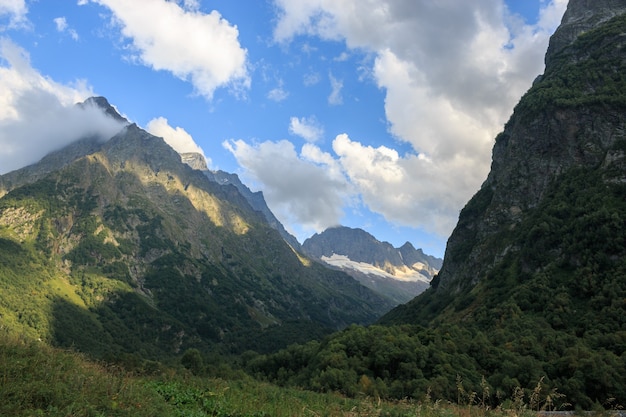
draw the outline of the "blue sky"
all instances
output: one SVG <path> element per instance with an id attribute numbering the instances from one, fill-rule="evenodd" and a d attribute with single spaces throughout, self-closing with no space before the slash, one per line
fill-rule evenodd
<path id="1" fill-rule="evenodd" d="M 58 0 L 52 1 L 0 0 L 0 174 L 35 162 L 47 153 L 93 130 L 106 136 L 116 128 L 97 116 L 72 116 L 72 104 L 92 95 L 104 95 L 128 119 L 170 143 L 177 151 L 203 151 L 210 168 L 237 173 L 252 190 L 262 190 L 272 211 L 300 241 L 337 223 L 361 228 L 397 247 L 408 241 L 430 254 L 441 256 L 462 207 L 479 188 L 489 170 L 493 140 L 510 115 L 515 104 L 543 69 L 543 60 L 549 37 L 560 23 L 567 0 L 201 0 Z"/>

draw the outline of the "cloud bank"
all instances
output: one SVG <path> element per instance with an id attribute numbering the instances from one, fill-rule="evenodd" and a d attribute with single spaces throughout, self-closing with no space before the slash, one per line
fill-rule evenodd
<path id="1" fill-rule="evenodd" d="M 536 76 L 543 72 L 543 59 L 550 36 L 558 25 L 568 0 L 553 0 L 544 4 L 536 23 L 527 24 L 509 12 L 502 0 L 433 1 L 421 0 L 273 0 L 279 13 L 273 36 L 277 43 L 287 43 L 298 37 L 315 37 L 324 40 L 344 42 L 350 52 L 373 56 L 369 70 L 376 84 L 385 94 L 385 111 L 390 135 L 411 146 L 412 151 L 403 154 L 385 147 L 374 148 L 361 144 L 358 139 L 339 134 L 333 142 L 334 155 L 326 154 L 327 164 L 334 164 L 346 179 L 341 184 L 341 193 L 353 193 L 347 201 L 359 201 L 388 220 L 402 225 L 421 228 L 444 237 L 449 235 L 456 223 L 459 211 L 486 178 L 494 139 L 510 115 L 514 106 Z M 252 147 L 238 140 L 230 149 L 249 175 L 260 181 L 266 194 L 280 195 L 295 187 L 299 169 L 319 177 L 319 183 L 325 183 L 326 175 L 316 169 L 321 165 L 306 158 L 304 150 L 298 155 L 290 144 L 283 142 L 267 142 Z M 264 150 L 277 146 L 291 149 L 291 166 L 278 175 L 278 166 L 269 166 Z M 336 217 L 322 215 L 316 223 L 306 207 L 292 207 L 291 216 L 323 229 L 337 221 Z M 341 104 L 342 82 L 329 74 L 332 89 L 328 105 Z M 346 198 L 330 199 L 325 204 L 337 204 L 324 212 L 340 213 Z M 319 192 L 337 196 L 337 191 L 327 183 Z M 282 181 L 273 181 L 265 176 L 265 170 L 270 170 Z M 307 177 L 307 184 L 316 182 L 312 177 Z M 311 154 L 313 145 L 307 144 Z"/>
<path id="2" fill-rule="evenodd" d="M 59 149 L 80 138 L 95 135 L 107 140 L 122 128 L 122 124 L 105 115 L 100 109 L 90 106 L 78 107 L 74 104 L 94 95 L 90 88 L 80 81 L 73 85 L 63 85 L 43 76 L 31 67 L 28 54 L 21 48 L 7 39 L 0 39 L 0 61 L 7 64 L 0 66 L 0 175 L 36 162 L 50 152 Z"/>
<path id="3" fill-rule="evenodd" d="M 198 94 L 210 100 L 217 88 L 226 86 L 239 92 L 250 87 L 250 78 L 247 72 L 247 51 L 242 48 L 238 40 L 238 29 L 227 21 L 215 10 L 208 14 L 198 11 L 199 5 L 198 1 L 135 0 L 91 0 L 110 9 L 113 14 L 115 22 L 120 26 L 122 35 L 131 40 L 131 49 L 136 53 L 135 57 L 138 61 L 155 70 L 164 70 L 183 80 L 191 82 Z"/>

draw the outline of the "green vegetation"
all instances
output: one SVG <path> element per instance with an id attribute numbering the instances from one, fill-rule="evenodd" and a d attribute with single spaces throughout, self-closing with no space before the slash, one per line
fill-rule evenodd
<path id="1" fill-rule="evenodd" d="M 528 415 L 541 410 L 568 409 L 585 410 L 618 408 L 626 404 L 626 193 L 622 157 L 626 144 L 623 138 L 611 146 L 597 146 L 596 154 L 613 152 L 611 165 L 566 169 L 541 196 L 539 204 L 522 212 L 502 230 L 487 233 L 472 222 L 490 210 L 496 199 L 492 188 L 484 187 L 463 209 L 447 262 L 461 264 L 471 256 L 481 275 L 449 281 L 434 279 L 430 290 L 367 328 L 350 323 L 369 323 L 388 308 L 384 301 L 341 273 L 327 270 L 294 254 L 278 235 L 244 205 L 237 206 L 219 186 L 175 172 L 179 160 L 166 161 L 154 172 L 144 155 L 128 164 L 100 163 L 105 154 L 83 159 L 45 178 L 17 188 L 0 198 L 0 415 L 34 416 L 285 416 L 302 415 L 429 416 Z M 623 119 L 617 119 L 626 107 L 626 73 L 620 53 L 626 14 L 580 37 L 576 43 L 552 58 L 541 81 L 535 84 L 516 108 L 517 121 L 566 108 L 594 117 L 608 109 L 617 121 L 612 136 L 623 135 Z M 499 219 L 490 217 L 494 230 Z"/>
<path id="2" fill-rule="evenodd" d="M 435 401 L 426 393 L 422 401 L 387 401 L 361 393 L 358 398 L 353 399 L 334 393 L 321 394 L 297 389 L 288 389 L 257 381 L 240 373 L 229 372 L 228 379 L 209 377 L 197 377 L 180 368 L 153 367 L 150 375 L 130 373 L 116 366 L 93 364 L 80 354 L 51 348 L 40 342 L 32 341 L 0 331 L 0 415 L 14 416 L 85 417 L 122 416 L 177 417 L 242 417 L 353 416 L 387 417 L 420 416 L 427 417 L 472 416 L 517 416 L 532 417 L 541 409 L 551 409 L 549 393 L 545 394 L 540 381 L 528 397 L 519 392 L 512 402 L 503 407 L 491 409 L 482 395 L 466 391 L 463 380 L 456 380 L 459 404 Z M 180 361 L 188 360 L 189 355 L 185 354 Z M 367 388 L 367 380 L 363 379 L 363 386 Z"/>
<path id="3" fill-rule="evenodd" d="M 515 112 L 524 116 L 528 121 L 537 112 L 550 112 L 557 108 L 586 108 L 598 106 L 602 108 L 626 109 L 626 76 L 621 48 L 615 46 L 623 44 L 623 29 L 626 24 L 626 15 L 622 14 L 596 29 L 590 31 L 581 35 L 572 46 L 566 48 L 552 57 L 540 82 L 536 83 L 519 102 Z"/>
<path id="4" fill-rule="evenodd" d="M 475 392 L 493 407 L 513 401 L 521 387 L 528 398 L 538 381 L 542 381 L 542 396 L 555 391 L 564 397 L 553 399 L 553 405 L 587 409 L 607 407 L 626 403 L 624 375 L 626 368 L 626 284 L 626 185 L 607 179 L 603 169 L 576 169 L 564 174 L 549 190 L 539 206 L 529 212 L 516 227 L 515 234 L 508 232 L 494 236 L 500 247 L 513 247 L 476 286 L 458 294 L 432 288 L 412 302 L 394 311 L 381 321 L 387 326 L 351 327 L 320 342 L 292 346 L 275 354 L 255 356 L 246 362 L 246 368 L 254 375 L 285 386 L 302 386 L 312 390 L 339 391 L 350 397 L 362 392 L 386 398 L 423 398 L 428 389 L 433 397 L 455 402 L 458 395 L 455 379 L 461 377 L 465 392 Z"/>

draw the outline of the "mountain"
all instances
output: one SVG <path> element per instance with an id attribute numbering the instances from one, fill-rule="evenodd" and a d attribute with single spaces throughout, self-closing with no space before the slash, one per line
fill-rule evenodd
<path id="1" fill-rule="evenodd" d="M 494 345 L 506 343 L 511 351 L 526 352 L 527 367 L 540 366 L 552 381 L 558 381 L 559 389 L 587 406 L 596 401 L 606 401 L 611 395 L 623 402 L 626 397 L 626 388 L 623 382 L 626 316 L 626 171 L 626 1 L 596 1 L 570 0 L 561 25 L 552 38 L 546 57 L 546 70 L 520 101 L 494 146 L 491 171 L 481 188 L 461 211 L 457 225 L 448 241 L 442 268 L 428 290 L 409 303 L 392 311 L 380 321 L 385 324 L 416 323 L 431 326 L 459 323 L 496 334 L 491 340 Z M 525 351 L 524 344 L 541 347 L 541 351 Z"/>
<path id="2" fill-rule="evenodd" d="M 208 169 L 206 160 L 202 154 L 192 152 L 180 154 L 182 161 L 194 169 L 202 171 L 206 175 L 208 179 L 221 185 L 234 185 L 237 189 L 248 202 L 253 209 L 262 213 L 266 220 L 272 228 L 276 229 L 290 246 L 296 250 L 300 250 L 300 244 L 294 236 L 289 233 L 271 211 L 268 206 L 261 191 L 253 192 L 244 184 L 241 181 L 237 175 L 220 170 L 214 171 Z"/>
<path id="3" fill-rule="evenodd" d="M 425 255 L 421 249 L 415 249 L 408 241 L 401 248 L 395 248 L 387 242 L 380 242 L 375 237 L 361 229 L 356 229 L 345 227 L 333 227 L 304 241 L 302 249 L 306 254 L 327 264 L 345 272 L 352 276 L 364 285 L 392 299 L 396 305 L 407 302 L 426 289 L 434 274 L 436 274 L 441 266 L 441 259 Z"/>
<path id="4" fill-rule="evenodd" d="M 5 327 L 61 347 L 73 347 L 97 358 L 166 360 L 191 347 L 235 353 L 249 348 L 264 352 L 298 340 L 306 340 L 353 323 L 370 323 L 392 307 L 391 303 L 342 272 L 330 270 L 296 252 L 252 205 L 233 183 L 211 181 L 203 171 L 191 168 L 165 141 L 120 118 L 120 131 L 112 138 L 85 138 L 42 159 L 40 163 L 0 176 L 0 316 Z M 104 98 L 93 98 L 86 105 L 96 104 L 113 117 L 120 117 Z"/>
<path id="5" fill-rule="evenodd" d="M 545 70 L 519 102 L 494 144 L 491 171 L 479 190 L 460 212 L 458 222 L 448 241 L 442 266 L 426 291 L 382 317 L 377 324 L 366 328 L 353 326 L 318 343 L 294 347 L 249 365 L 253 372 L 262 372 L 269 380 L 312 388 L 397 398 L 439 399 L 469 404 L 475 402 L 493 407 L 518 404 L 518 414 L 524 410 L 591 409 L 619 409 L 626 401 L 626 147 L 626 1 L 570 0 L 562 24 L 550 40 Z"/>
<path id="6" fill-rule="evenodd" d="M 616 247 L 607 252 L 597 250 L 597 255 L 607 259 L 606 267 L 612 269 L 618 266 L 624 250 L 620 227 L 624 217 L 621 201 L 625 179 L 624 147 L 626 142 L 624 109 L 626 105 L 626 77 L 624 73 L 624 33 L 626 1 L 593 1 L 571 0 L 563 19 L 563 24 L 552 37 L 546 58 L 546 71 L 522 99 L 494 145 L 491 170 L 486 181 L 461 212 L 457 226 L 449 239 L 442 268 L 430 294 L 465 295 L 484 280 L 497 279 L 503 265 L 514 265 L 516 274 L 531 275 L 546 270 L 548 264 L 557 264 L 562 271 L 579 272 L 586 266 L 597 270 L 583 254 L 583 242 L 593 248 L 589 234 L 599 232 L 598 227 L 606 227 L 609 232 L 601 240 L 615 242 Z M 575 221 L 581 230 L 570 230 Z"/>

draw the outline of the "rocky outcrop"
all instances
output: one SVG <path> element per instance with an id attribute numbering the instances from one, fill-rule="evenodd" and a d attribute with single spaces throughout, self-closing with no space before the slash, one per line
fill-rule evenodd
<path id="1" fill-rule="evenodd" d="M 207 162 L 205 158 L 202 154 L 195 152 L 188 153 L 180 153 L 182 162 L 190 166 L 192 169 L 204 171 L 208 170 Z"/>
<path id="2" fill-rule="evenodd" d="M 260 212 L 271 227 L 278 231 L 285 241 L 295 250 L 300 250 L 301 245 L 294 236 L 289 233 L 275 216 L 268 206 L 261 191 L 253 192 L 244 184 L 241 181 L 237 175 L 220 170 L 214 171 L 208 169 L 203 171 L 204 175 L 210 180 L 218 184 L 234 186 L 243 197 L 244 197 L 254 210 Z"/>

